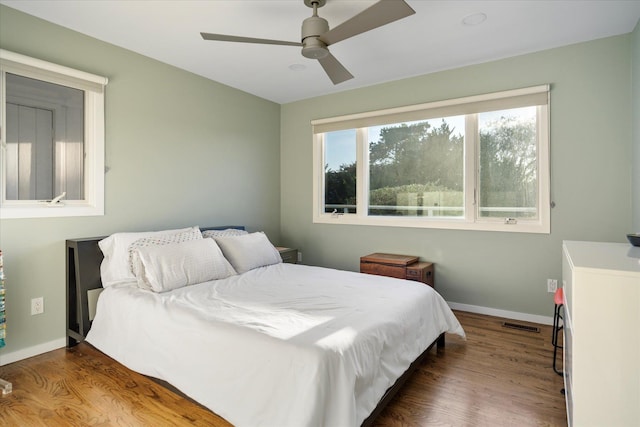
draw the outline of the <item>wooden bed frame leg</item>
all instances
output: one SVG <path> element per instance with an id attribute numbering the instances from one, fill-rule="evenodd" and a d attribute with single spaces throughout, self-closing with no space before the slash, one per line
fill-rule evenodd
<path id="1" fill-rule="evenodd" d="M 437 347 L 438 349 L 446 347 L 445 346 L 445 333 L 443 333 L 438 337 L 437 342 Z"/>

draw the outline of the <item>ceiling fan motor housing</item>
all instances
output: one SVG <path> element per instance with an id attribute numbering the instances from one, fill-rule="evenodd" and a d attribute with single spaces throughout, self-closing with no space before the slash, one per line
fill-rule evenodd
<path id="1" fill-rule="evenodd" d="M 318 38 L 330 30 L 327 20 L 318 16 L 311 16 L 303 21 L 302 26 L 302 42 L 303 46 L 302 51 L 302 55 L 307 58 L 314 59 L 318 59 L 323 58 L 328 55 L 327 45 Z"/>

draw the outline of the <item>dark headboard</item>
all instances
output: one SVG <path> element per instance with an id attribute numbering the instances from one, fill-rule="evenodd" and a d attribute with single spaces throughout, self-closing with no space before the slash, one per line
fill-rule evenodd
<path id="1" fill-rule="evenodd" d="M 66 240 L 66 292 L 67 314 L 66 318 L 67 340 L 67 347 L 71 347 L 84 340 L 91 326 L 90 300 L 94 300 L 102 288 L 100 273 L 100 265 L 103 259 L 103 255 L 97 243 L 107 236 L 90 238 L 72 239 Z M 245 226 L 219 226 L 215 227 L 200 227 L 201 231 L 210 230 L 218 230 L 231 228 L 244 230 Z"/>
<path id="2" fill-rule="evenodd" d="M 201 231 L 214 230 L 234 229 L 245 230 L 245 226 L 241 226 L 234 225 L 230 226 L 225 226 L 205 227 L 199 227 Z"/>

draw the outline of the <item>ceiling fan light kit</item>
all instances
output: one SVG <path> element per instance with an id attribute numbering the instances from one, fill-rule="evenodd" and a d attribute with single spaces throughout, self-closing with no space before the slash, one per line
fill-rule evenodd
<path id="1" fill-rule="evenodd" d="M 416 12 L 403 0 L 381 0 L 331 30 L 328 22 L 317 15 L 317 9 L 325 5 L 327 0 L 304 0 L 304 4 L 313 9 L 313 15 L 303 21 L 301 31 L 301 42 L 294 42 L 216 34 L 202 32 L 201 36 L 206 40 L 251 43 L 296 46 L 302 46 L 302 55 L 307 58 L 318 60 L 326 73 L 333 83 L 338 84 L 354 77 L 330 52 L 328 46 L 349 38 L 414 14 Z"/>
<path id="2" fill-rule="evenodd" d="M 320 59 L 326 57 L 329 53 L 327 45 L 317 38 L 312 38 L 314 39 L 309 39 L 303 42 L 302 55 L 307 58 L 312 59 Z"/>

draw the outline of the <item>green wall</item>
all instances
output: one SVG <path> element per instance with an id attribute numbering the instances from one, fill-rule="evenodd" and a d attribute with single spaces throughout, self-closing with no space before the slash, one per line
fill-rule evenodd
<path id="1" fill-rule="evenodd" d="M 108 77 L 110 81 L 106 89 L 106 136 L 105 215 L 98 217 L 4 220 L 0 224 L 0 245 L 4 254 L 7 294 L 7 346 L 0 351 L 0 365 L 32 349 L 47 350 L 65 337 L 65 239 L 105 235 L 116 231 L 149 230 L 198 225 L 244 224 L 251 230 L 264 230 L 275 243 L 280 243 L 280 183 L 279 179 L 280 109 L 279 105 L 37 19 L 0 5 L 0 48 Z M 44 296 L 45 314 L 30 316 L 30 299 Z"/>
<path id="2" fill-rule="evenodd" d="M 625 35 L 432 74 L 287 104 L 281 109 L 281 213 L 283 239 L 303 251 L 303 262 L 357 271 L 360 256 L 373 252 L 392 252 L 418 255 L 436 263 L 436 288 L 448 302 L 540 316 L 552 316 L 553 300 L 546 288 L 546 278 L 561 279 L 561 244 L 564 239 L 624 242 L 632 224 L 631 183 L 631 36 Z M 551 212 L 551 234 L 532 234 L 316 224 L 312 224 L 312 141 L 310 120 L 322 118 L 537 85 L 551 83 L 551 198 L 557 205 Z"/>

